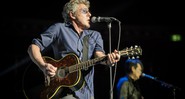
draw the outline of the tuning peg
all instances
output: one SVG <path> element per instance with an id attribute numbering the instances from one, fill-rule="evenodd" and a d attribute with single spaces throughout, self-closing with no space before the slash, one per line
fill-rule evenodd
<path id="1" fill-rule="evenodd" d="M 135 45 L 135 48 L 139 47 L 137 46 L 139 45 Z"/>

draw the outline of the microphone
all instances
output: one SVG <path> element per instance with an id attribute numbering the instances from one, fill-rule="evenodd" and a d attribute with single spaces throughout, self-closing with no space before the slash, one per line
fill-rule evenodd
<path id="1" fill-rule="evenodd" d="M 141 76 L 144 77 L 149 78 L 155 80 L 156 80 L 156 77 L 154 77 L 150 75 L 144 73 L 143 72 Z"/>
<path id="2" fill-rule="evenodd" d="M 93 16 L 91 19 L 92 24 L 93 23 L 100 22 L 107 22 L 118 21 L 120 20 L 115 19 L 117 18 L 111 17 L 97 17 Z"/>

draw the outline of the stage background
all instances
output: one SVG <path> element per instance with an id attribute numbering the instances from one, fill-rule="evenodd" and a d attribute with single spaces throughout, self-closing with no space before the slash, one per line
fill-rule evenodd
<path id="1" fill-rule="evenodd" d="M 185 31 L 184 27 L 185 17 L 183 12 L 184 6 L 181 0 L 172 1 L 162 0 L 149 0 L 151 1 L 143 0 L 115 0 L 113 1 L 101 0 L 101 2 L 97 0 L 91 0 L 91 5 L 90 9 L 93 16 L 110 17 L 116 17 L 121 23 L 121 39 L 119 47 L 119 50 L 129 47 L 137 45 L 141 47 L 143 52 L 139 58 L 141 59 L 144 65 L 144 72 L 155 77 L 180 89 L 168 88 L 160 83 L 153 81 L 154 80 L 144 78 L 140 79 L 142 91 L 145 99 L 181 99 L 184 88 L 184 73 L 184 49 L 185 51 L 184 36 Z M 1 20 L 0 24 L 1 30 L 1 60 L 0 64 L 1 90 L 1 96 L 9 98 L 15 98 L 24 99 L 22 83 L 24 74 L 29 66 L 35 67 L 28 57 L 27 50 L 28 47 L 31 42 L 32 38 L 36 37 L 50 25 L 55 22 L 63 21 L 61 14 L 62 7 L 67 0 L 43 1 L 6 1 L 2 3 L 1 10 Z M 109 99 L 110 95 L 109 76 L 109 67 L 101 66 L 95 66 L 95 99 Z M 109 31 L 106 23 L 95 23 L 90 27 L 101 32 L 105 43 L 105 49 L 108 54 L 109 50 Z M 122 57 L 116 68 L 116 75 L 113 92 L 114 94 L 114 99 L 116 99 L 116 86 L 118 79 L 124 75 L 124 71 L 122 66 L 124 62 L 128 57 Z M 119 35 L 117 22 L 112 22 L 111 32 L 112 44 L 112 51 L 117 48 Z M 31 78 L 27 78 L 31 86 L 36 81 L 40 81 L 34 72 Z M 112 68 L 114 74 L 115 67 Z"/>

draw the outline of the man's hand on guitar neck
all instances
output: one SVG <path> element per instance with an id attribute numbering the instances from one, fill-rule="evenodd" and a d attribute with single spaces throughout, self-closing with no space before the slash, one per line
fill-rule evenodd
<path id="1" fill-rule="evenodd" d="M 116 62 L 117 63 L 120 59 L 120 55 L 118 51 L 116 50 L 114 50 L 114 52 L 108 54 L 107 57 L 108 55 L 107 65 L 109 65 L 114 66 Z"/>

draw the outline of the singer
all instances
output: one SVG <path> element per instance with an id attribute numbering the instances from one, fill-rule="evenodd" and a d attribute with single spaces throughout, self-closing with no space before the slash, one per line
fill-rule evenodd
<path id="1" fill-rule="evenodd" d="M 98 63 L 103 65 L 107 65 L 112 66 L 120 60 L 120 56 L 117 50 L 114 50 L 113 52 L 106 55 L 104 50 L 104 46 L 103 41 L 101 34 L 97 31 L 93 30 L 89 30 L 90 26 L 90 20 L 91 14 L 89 10 L 90 4 L 89 0 L 71 0 L 65 4 L 63 8 L 63 12 L 62 13 L 64 21 L 63 23 L 58 22 L 53 24 L 49 27 L 44 32 L 40 34 L 40 38 L 34 38 L 28 48 L 28 53 L 31 59 L 42 71 L 45 76 L 45 85 L 43 89 L 37 97 L 32 95 L 27 98 L 40 99 L 40 98 L 49 99 L 94 99 L 94 66 L 86 68 L 75 68 L 79 66 L 74 67 L 74 64 L 81 64 L 77 62 L 84 62 L 88 61 L 93 58 L 104 58 L 106 59 Z M 47 55 L 47 50 L 49 46 L 53 52 L 52 58 L 46 57 L 42 55 Z M 70 72 L 71 69 L 77 69 L 76 71 Z M 74 68 L 67 68 L 72 65 Z M 58 67 L 61 66 L 61 68 Z M 107 67 L 109 66 L 104 66 Z M 64 78 L 66 79 L 61 79 Z"/>
<path id="2" fill-rule="evenodd" d="M 117 96 L 118 98 L 116 99 L 144 99 L 144 98 L 141 94 L 141 93 L 138 82 L 137 82 L 140 77 L 141 77 L 143 69 L 144 69 L 141 60 L 137 59 L 129 59 L 125 61 L 124 67 L 125 73 L 126 75 L 120 78 L 117 84 Z"/>

